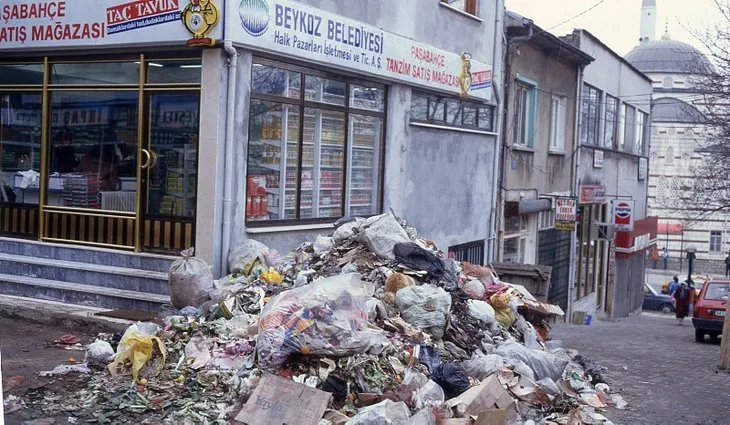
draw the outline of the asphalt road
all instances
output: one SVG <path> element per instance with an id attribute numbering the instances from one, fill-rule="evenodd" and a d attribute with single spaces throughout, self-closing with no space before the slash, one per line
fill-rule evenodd
<path id="1" fill-rule="evenodd" d="M 555 326 L 552 335 L 553 339 L 562 340 L 565 347 L 578 349 L 581 354 L 590 358 L 608 369 L 605 376 L 614 391 L 618 391 L 630 405 L 624 410 L 611 409 L 607 415 L 615 424 L 632 425 L 666 425 L 670 424 L 715 425 L 730 424 L 730 374 L 717 371 L 715 366 L 719 357 L 719 343 L 695 343 L 694 330 L 689 322 L 680 328 L 671 315 L 645 314 L 612 322 L 594 320 L 591 326 L 583 326 L 562 324 Z"/>

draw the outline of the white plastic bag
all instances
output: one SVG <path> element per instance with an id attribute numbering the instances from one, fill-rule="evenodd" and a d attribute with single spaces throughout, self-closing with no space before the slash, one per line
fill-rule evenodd
<path id="1" fill-rule="evenodd" d="M 411 286 L 401 289 L 396 293 L 395 302 L 404 320 L 410 324 L 420 328 L 421 330 L 429 333 L 436 338 L 443 338 L 447 317 L 451 309 L 451 296 L 441 288 L 427 284 L 419 286 Z"/>
<path id="2" fill-rule="evenodd" d="M 355 236 L 356 231 L 359 231 L 365 220 L 358 217 L 351 221 L 345 223 L 338 227 L 334 232 L 332 236 L 334 243 L 338 245 Z"/>
<path id="3" fill-rule="evenodd" d="M 94 343 L 90 344 L 87 349 L 84 362 L 91 366 L 106 367 L 111 360 L 115 353 L 109 342 L 97 339 Z"/>
<path id="4" fill-rule="evenodd" d="M 501 345 L 496 349 L 495 353 L 509 360 L 515 361 L 520 360 L 527 364 L 533 370 L 536 381 L 546 378 L 550 378 L 556 381 L 560 379 L 565 368 L 568 363 L 568 359 L 545 351 L 532 350 L 517 342 L 508 342 Z"/>
<path id="5" fill-rule="evenodd" d="M 495 323 L 496 319 L 496 314 L 492 306 L 488 303 L 484 301 L 478 300 L 467 300 L 467 304 L 468 310 L 469 315 L 487 324 Z"/>
<path id="6" fill-rule="evenodd" d="M 276 266 L 267 264 L 267 257 L 271 255 L 269 248 L 264 244 L 252 239 L 248 239 L 229 253 L 228 262 L 230 273 L 239 273 L 248 275 L 251 271 L 251 268 L 258 262 L 262 267 L 266 268 Z"/>
<path id="7" fill-rule="evenodd" d="M 390 400 L 385 400 L 374 405 L 362 408 L 345 424 L 348 425 L 406 425 L 410 418 L 410 412 L 407 406 L 404 402 L 394 402 Z"/>
<path id="8" fill-rule="evenodd" d="M 385 343 L 385 337 L 380 333 L 369 328 L 367 302 L 369 297 L 366 286 L 358 274 L 334 276 L 316 281 L 308 285 L 283 292 L 274 297 L 264 308 L 259 321 L 259 332 L 256 345 L 260 366 L 269 369 L 275 369 L 286 361 L 289 355 L 296 353 L 307 355 L 347 356 L 364 353 L 374 345 Z"/>
<path id="9" fill-rule="evenodd" d="M 209 267 L 205 261 L 199 258 L 193 257 L 194 249 L 190 248 L 181 253 L 183 257 L 173 262 L 169 270 L 169 291 L 172 305 L 176 308 L 181 309 L 187 306 L 199 306 L 210 299 L 209 294 L 214 288 L 214 279 Z"/>
<path id="10" fill-rule="evenodd" d="M 371 251 L 380 257 L 390 260 L 394 260 L 395 258 L 393 251 L 394 246 L 398 243 L 408 243 L 410 240 L 407 234 L 391 212 L 390 212 L 374 217 L 367 220 L 364 226 L 363 235 L 363 239 Z"/>
<path id="11" fill-rule="evenodd" d="M 498 355 L 484 355 L 474 354 L 471 359 L 466 361 L 461 364 L 463 368 L 469 377 L 477 379 L 481 381 L 485 379 L 489 376 L 499 371 L 505 367 L 504 359 Z"/>
<path id="12" fill-rule="evenodd" d="M 314 251 L 316 255 L 321 255 L 327 252 L 332 248 L 333 244 L 333 238 L 319 235 L 316 239 L 313 246 Z"/>

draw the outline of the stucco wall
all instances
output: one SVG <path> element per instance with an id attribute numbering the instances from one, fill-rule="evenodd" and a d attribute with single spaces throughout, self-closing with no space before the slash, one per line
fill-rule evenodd
<path id="1" fill-rule="evenodd" d="M 532 151 L 512 150 L 507 156 L 505 183 L 506 189 L 536 188 L 540 194 L 547 193 L 569 191 L 571 187 L 571 172 L 572 158 L 570 154 L 574 150 L 575 96 L 578 72 L 577 65 L 569 64 L 528 43 L 519 44 L 519 55 L 514 57 L 509 78 L 510 83 L 514 88 L 514 81 L 520 76 L 537 83 L 536 92 L 536 116 Z M 565 146 L 561 154 L 549 153 L 552 94 L 565 97 L 567 101 L 565 129 Z M 514 90 L 510 90 L 506 119 L 507 144 L 512 145 L 515 130 L 515 111 Z"/>

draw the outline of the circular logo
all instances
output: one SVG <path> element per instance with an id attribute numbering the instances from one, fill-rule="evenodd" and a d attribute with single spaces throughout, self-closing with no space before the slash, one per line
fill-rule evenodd
<path id="1" fill-rule="evenodd" d="M 202 28 L 204 20 L 201 14 L 197 12 L 195 12 L 190 16 L 189 21 L 189 29 L 193 31 L 198 31 Z"/>
<path id="2" fill-rule="evenodd" d="M 615 208 L 615 213 L 617 217 L 623 218 L 627 218 L 630 216 L 631 210 L 628 204 L 626 203 L 618 203 Z"/>
<path id="3" fill-rule="evenodd" d="M 246 32 L 255 37 L 258 37 L 264 34 L 268 28 L 270 19 L 269 8 L 266 0 L 241 0 L 239 7 L 239 15 L 242 26 Z"/>

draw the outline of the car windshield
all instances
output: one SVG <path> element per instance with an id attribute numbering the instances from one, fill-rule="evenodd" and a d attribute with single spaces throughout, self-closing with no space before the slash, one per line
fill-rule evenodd
<path id="1" fill-rule="evenodd" d="M 727 283 L 710 283 L 708 287 L 704 298 L 707 300 L 726 301 L 728 300 L 728 295 L 729 287 Z"/>

